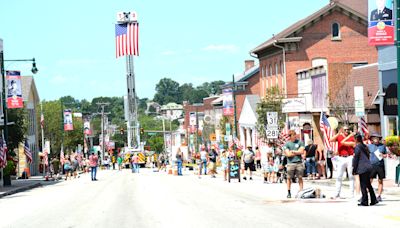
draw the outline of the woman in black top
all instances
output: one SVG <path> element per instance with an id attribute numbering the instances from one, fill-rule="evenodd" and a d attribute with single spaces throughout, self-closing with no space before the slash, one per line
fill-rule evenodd
<path id="1" fill-rule="evenodd" d="M 370 162 L 369 156 L 370 156 L 367 146 L 363 142 L 363 137 L 359 133 L 355 135 L 356 142 L 356 146 L 354 150 L 353 164 L 353 175 L 359 174 L 360 179 L 360 183 L 362 195 L 361 202 L 358 206 L 368 206 L 368 191 L 371 198 L 370 206 L 377 204 L 378 202 L 370 181 L 370 174 L 372 170 L 372 166 Z"/>
<path id="2" fill-rule="evenodd" d="M 309 141 L 308 139 L 308 144 L 305 148 L 306 154 L 306 174 L 308 177 L 308 179 L 312 178 L 313 179 L 315 178 L 316 172 L 316 165 L 315 158 L 317 147 L 318 146 L 312 143 L 314 142 L 310 139 Z"/>

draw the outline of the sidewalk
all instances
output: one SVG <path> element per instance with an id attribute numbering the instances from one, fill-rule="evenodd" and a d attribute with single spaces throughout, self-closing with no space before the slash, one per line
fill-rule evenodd
<path id="1" fill-rule="evenodd" d="M 17 193 L 31 189 L 42 186 L 44 181 L 45 181 L 43 177 L 41 176 L 35 176 L 28 179 L 11 180 L 11 186 L 6 186 L 4 187 L 0 186 L 0 198 Z"/>

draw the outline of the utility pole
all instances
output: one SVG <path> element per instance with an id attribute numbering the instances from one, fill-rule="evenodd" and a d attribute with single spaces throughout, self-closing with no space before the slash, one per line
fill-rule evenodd
<path id="1" fill-rule="evenodd" d="M 102 144 L 101 142 L 102 150 L 102 159 L 104 159 L 105 149 L 105 119 L 105 115 L 111 114 L 109 113 L 105 113 L 105 106 L 107 106 L 110 104 L 108 103 L 99 103 L 101 102 L 97 103 L 96 104 L 101 106 L 101 113 L 96 113 L 101 115 L 101 130 Z"/>

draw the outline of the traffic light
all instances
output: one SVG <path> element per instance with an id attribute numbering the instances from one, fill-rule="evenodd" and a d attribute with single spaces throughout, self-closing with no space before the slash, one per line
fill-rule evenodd
<path id="1" fill-rule="evenodd" d="M 144 133 L 144 128 L 140 128 L 140 134 L 143 135 Z"/>
<path id="2" fill-rule="evenodd" d="M 120 130 L 120 134 L 123 135 L 124 133 L 124 129 L 122 127 Z"/>

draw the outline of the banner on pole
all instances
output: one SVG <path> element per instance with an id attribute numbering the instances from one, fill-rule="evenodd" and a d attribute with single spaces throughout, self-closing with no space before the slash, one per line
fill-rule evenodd
<path id="1" fill-rule="evenodd" d="M 84 134 L 89 135 L 91 135 L 92 131 L 91 133 L 90 122 L 89 120 L 85 120 L 84 123 Z"/>
<path id="2" fill-rule="evenodd" d="M 7 107 L 8 109 L 19 108 L 23 108 L 22 88 L 21 84 L 21 80 L 20 71 L 7 71 L 6 73 L 8 93 L 7 91 Z"/>
<path id="3" fill-rule="evenodd" d="M 232 116 L 234 114 L 233 97 L 233 92 L 231 88 L 227 89 L 224 89 L 223 92 L 223 115 L 226 116 Z"/>
<path id="4" fill-rule="evenodd" d="M 393 7 L 392 0 L 368 0 L 368 15 L 369 13 L 368 22 L 368 41 L 369 45 L 377 46 L 384 45 L 394 45 L 394 30 L 393 11 Z"/>
<path id="5" fill-rule="evenodd" d="M 71 109 L 65 109 L 64 112 L 64 131 L 71 131 L 73 130 L 73 126 L 72 113 Z"/>

